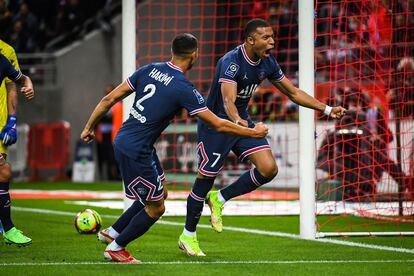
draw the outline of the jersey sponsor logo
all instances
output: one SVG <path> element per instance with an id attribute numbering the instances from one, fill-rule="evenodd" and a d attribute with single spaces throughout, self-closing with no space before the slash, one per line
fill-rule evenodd
<path id="1" fill-rule="evenodd" d="M 137 112 L 134 108 L 131 108 L 130 113 L 135 119 L 142 123 L 145 123 L 146 121 L 146 117 Z"/>
<path id="2" fill-rule="evenodd" d="M 239 65 L 235 64 L 236 63 L 231 62 L 227 68 L 225 72 L 225 76 L 226 75 L 230 77 L 234 77 L 239 69 L 240 68 Z"/>
<path id="3" fill-rule="evenodd" d="M 194 93 L 197 99 L 199 104 L 205 103 L 203 102 L 205 101 L 203 97 L 197 90 L 198 89 L 193 89 L 193 93 Z"/>
<path id="4" fill-rule="evenodd" d="M 248 79 L 247 74 L 248 73 L 245 73 L 243 79 L 243 80 Z"/>
<path id="5" fill-rule="evenodd" d="M 150 77 L 162 83 L 166 86 L 171 82 L 174 77 L 175 76 L 169 76 L 169 74 L 168 73 L 164 73 L 160 71 L 155 68 L 153 68 L 151 72 L 147 75 Z"/>
<path id="6" fill-rule="evenodd" d="M 237 98 L 243 99 L 247 99 L 251 97 L 252 93 L 254 93 L 254 92 L 258 86 L 258 84 L 252 84 L 247 86 L 242 90 L 237 93 Z"/>

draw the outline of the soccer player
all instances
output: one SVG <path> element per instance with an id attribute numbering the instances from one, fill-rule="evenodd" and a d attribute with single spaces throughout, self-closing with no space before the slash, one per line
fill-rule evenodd
<path id="1" fill-rule="evenodd" d="M 222 209 L 225 202 L 235 197 L 248 193 L 269 182 L 276 176 L 278 169 L 270 147 L 266 139 L 255 139 L 225 136 L 208 127 L 205 123 L 199 121 L 198 126 L 199 144 L 198 148 L 199 160 L 198 174 L 191 192 L 187 199 L 187 213 L 185 227 L 179 238 L 179 246 L 189 256 L 205 256 L 199 245 L 196 235 L 196 227 L 199 221 L 205 200 L 211 209 L 211 221 L 213 229 L 218 232 L 222 232 Z M 207 101 L 207 107 L 213 111 L 218 117 L 228 120 L 240 125 L 250 127 L 254 125 L 247 111 L 247 106 L 252 94 L 263 80 L 267 78 L 277 89 L 286 95 L 297 104 L 323 112 L 332 118 L 341 118 L 346 110 L 341 107 L 330 107 L 310 96 L 305 92 L 297 88 L 286 78 L 270 51 L 275 47 L 273 31 L 269 23 L 261 19 L 253 19 L 246 24 L 244 32 L 245 42 L 224 55 L 218 62 L 215 69 L 215 74 Z M 256 166 L 241 176 L 232 184 L 219 191 L 209 192 L 213 185 L 215 179 L 231 149 L 241 160 L 248 159 Z"/>
<path id="2" fill-rule="evenodd" d="M 16 118 L 15 116 L 17 97 L 8 104 L 8 112 L 4 104 L 1 107 L 1 118 L 7 118 L 6 114 L 9 114 L 7 122 L 5 126 L 3 126 L 0 132 L 1 145 L 0 160 L 0 220 L 4 229 L 3 238 L 6 243 L 20 246 L 24 246 L 30 244 L 32 240 L 15 227 L 12 221 L 10 209 L 11 204 L 9 192 L 9 184 L 12 176 L 12 172 L 10 164 L 6 162 L 6 147 L 16 142 L 17 137 L 16 132 Z M 32 83 L 29 77 L 23 75 L 20 71 L 16 70 L 7 58 L 2 54 L 0 54 L 0 82 L 1 84 L 6 77 L 15 82 L 19 81 L 21 85 L 21 92 L 25 94 L 26 98 L 30 99 L 34 97 L 34 92 Z M 6 85 L 7 89 L 0 90 L 0 95 L 7 93 L 11 87 L 11 90 L 15 89 L 15 85 L 10 85 L 10 83 Z"/>
<path id="3" fill-rule="evenodd" d="M 253 128 L 246 128 L 217 117 L 205 105 L 205 100 L 186 78 L 184 74 L 191 68 L 198 58 L 198 43 L 196 38 L 188 33 L 176 35 L 172 43 L 172 58 L 170 62 L 152 63 L 140 68 L 131 76 L 101 100 L 91 115 L 84 129 L 81 134 L 81 138 L 86 142 L 90 142 L 94 137 L 94 127 L 100 119 L 114 104 L 136 90 L 135 100 L 128 119 L 124 122 L 115 139 L 114 145 L 115 157 L 119 166 L 123 180 L 126 196 L 134 201 L 131 207 L 125 211 L 113 225 L 98 234 L 98 239 L 102 242 L 108 244 L 104 252 L 104 257 L 110 261 L 140 263 L 124 248 L 132 241 L 145 234 L 164 212 L 164 188 L 162 184 L 159 170 L 160 166 L 153 144 L 174 117 L 184 107 L 191 116 L 196 116 L 212 128 L 219 132 L 246 137 L 263 138 L 267 134 L 268 130 L 264 124 L 259 123 Z"/>

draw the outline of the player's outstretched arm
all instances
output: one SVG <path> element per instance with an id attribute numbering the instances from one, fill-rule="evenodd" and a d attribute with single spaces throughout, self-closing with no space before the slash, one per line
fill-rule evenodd
<path id="1" fill-rule="evenodd" d="M 80 136 L 82 140 L 83 140 L 87 143 L 89 143 L 95 138 L 94 129 L 96 125 L 100 120 L 109 110 L 113 105 L 121 100 L 133 92 L 125 81 L 119 85 L 107 95 L 103 97 L 94 110 L 90 116 Z"/>
<path id="2" fill-rule="evenodd" d="M 254 128 L 248 128 L 235 124 L 228 120 L 222 119 L 216 116 L 214 113 L 207 109 L 207 111 L 204 111 L 197 114 L 197 117 L 204 121 L 206 123 L 217 131 L 223 133 L 228 134 L 245 137 L 259 138 L 263 138 L 267 135 L 268 131 L 268 127 L 261 122 L 257 123 Z"/>
<path id="3" fill-rule="evenodd" d="M 278 82 L 274 81 L 272 82 L 275 87 L 284 94 L 288 96 L 292 101 L 299 105 L 316 110 L 322 112 L 328 116 L 335 119 L 341 119 L 345 115 L 346 109 L 340 106 L 330 107 L 311 96 L 302 90 L 296 87 L 291 83 L 289 79 L 285 77 L 282 81 Z"/>

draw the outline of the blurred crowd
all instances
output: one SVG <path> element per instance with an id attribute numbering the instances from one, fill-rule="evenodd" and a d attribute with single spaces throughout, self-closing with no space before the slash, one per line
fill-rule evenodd
<path id="1" fill-rule="evenodd" d="M 0 39 L 8 43 L 13 46 L 17 53 L 31 53 L 45 50 L 50 42 L 54 39 L 62 35 L 66 35 L 68 41 L 73 40 L 73 37 L 79 35 L 83 29 L 82 26 L 88 19 L 96 17 L 97 11 L 107 9 L 113 0 L 89 0 L 85 1 L 75 0 L 0 0 Z"/>
<path id="2" fill-rule="evenodd" d="M 374 81 L 377 87 L 382 87 L 382 91 L 376 92 L 386 94 L 387 101 L 382 101 L 383 106 L 390 103 L 390 110 L 394 116 L 398 105 L 404 104 L 405 110 L 401 113 L 404 117 L 411 116 L 413 111 L 412 102 L 414 95 L 412 84 L 411 56 L 414 52 L 414 0 L 395 0 L 391 1 L 381 0 L 342 1 L 334 0 L 320 0 L 316 2 L 315 11 L 316 26 L 315 57 L 317 71 L 316 78 L 317 83 L 329 82 L 335 83 L 345 89 L 345 84 L 340 84 L 341 80 L 350 83 L 354 82 L 361 89 L 368 82 Z M 250 16 L 244 20 L 256 17 L 266 18 L 273 26 L 277 45 L 276 58 L 287 76 L 295 83 L 297 82 L 298 68 L 298 6 L 297 1 L 256 1 L 242 11 Z M 258 89 L 250 107 L 252 116 L 264 121 L 285 121 L 296 120 L 298 116 L 298 107 L 279 93 L 272 93 L 271 89 Z M 341 104 L 332 100 L 338 95 L 322 95 L 329 97 L 332 105 Z M 337 88 L 333 88 L 331 93 L 335 94 Z"/>
<path id="3" fill-rule="evenodd" d="M 317 70 L 316 79 L 317 83 L 327 82 L 338 83 L 342 80 L 347 82 L 354 81 L 361 82 L 374 80 L 384 87 L 391 87 L 389 77 L 396 69 L 401 59 L 414 52 L 414 0 L 366 0 L 356 1 L 318 0 L 315 7 L 316 29 L 316 44 L 315 58 Z M 50 50 L 67 42 L 72 41 L 86 32 L 85 22 L 95 19 L 93 23 L 108 30 L 112 29 L 106 16 L 108 7 L 119 0 L 0 0 L 0 38 L 14 47 L 17 53 L 30 53 Z M 223 31 L 217 32 L 215 40 L 215 59 L 241 42 L 240 31 L 248 20 L 259 17 L 266 19 L 272 24 L 275 32 L 277 50 L 274 53 L 284 72 L 294 84 L 297 84 L 298 68 L 298 1 L 273 1 L 257 0 L 247 2 L 242 5 L 232 5 L 230 10 L 221 12 L 227 13 L 225 17 L 218 16 L 216 20 L 216 28 Z M 271 122 L 297 120 L 298 114 L 297 106 L 266 83 L 254 94 L 249 108 L 253 119 Z M 200 80 L 201 92 L 207 97 L 210 80 L 202 87 L 206 80 Z M 216 5 L 226 6 L 219 1 Z"/>

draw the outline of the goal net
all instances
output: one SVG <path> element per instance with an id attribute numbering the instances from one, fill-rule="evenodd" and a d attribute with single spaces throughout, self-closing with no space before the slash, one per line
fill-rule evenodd
<path id="1" fill-rule="evenodd" d="M 327 1 L 316 1 L 316 52 L 316 75 L 318 98 L 331 105 L 342 105 L 348 109 L 346 116 L 341 121 L 332 122 L 323 117 L 319 117 L 317 123 L 317 203 L 318 224 L 320 232 L 335 232 L 320 235 L 345 235 L 370 234 L 401 234 L 413 229 L 413 142 L 414 126 L 413 122 L 414 108 L 414 39 L 414 17 L 412 3 L 397 0 L 383 1 Z"/>
<path id="2" fill-rule="evenodd" d="M 413 227 L 412 171 L 413 167 L 413 81 L 410 55 L 413 51 L 413 8 L 403 1 L 396 0 L 384 1 L 353 1 L 319 0 L 315 6 L 315 49 L 316 79 L 315 96 L 330 105 L 346 105 L 350 111 L 344 119 L 336 123 L 317 113 L 316 118 L 317 181 L 316 186 L 318 230 L 322 232 L 341 232 L 404 231 Z M 191 32 L 200 40 L 200 57 L 198 62 L 187 75 L 201 93 L 207 97 L 217 60 L 228 51 L 242 43 L 242 30 L 248 20 L 259 17 L 268 20 L 275 31 L 276 47 L 274 54 L 286 76 L 298 86 L 298 1 L 193 1 L 176 0 L 172 1 L 145 1 L 136 5 L 137 66 L 170 59 L 170 44 L 176 33 Z M 225 208 L 223 213 L 243 215 L 265 214 L 272 215 L 299 214 L 299 142 L 298 107 L 266 81 L 255 91 L 248 109 L 254 121 L 265 121 L 271 127 L 268 139 L 279 168 L 278 176 L 271 182 L 253 193 L 234 201 L 234 205 Z M 155 145 L 166 175 L 166 180 L 171 190 L 170 199 L 179 199 L 188 194 L 197 173 L 197 145 L 196 122 L 183 111 L 170 125 Z M 216 181 L 217 188 L 231 184 L 242 173 L 250 168 L 252 164 L 240 162 L 235 155 L 230 154 L 222 171 Z"/>

